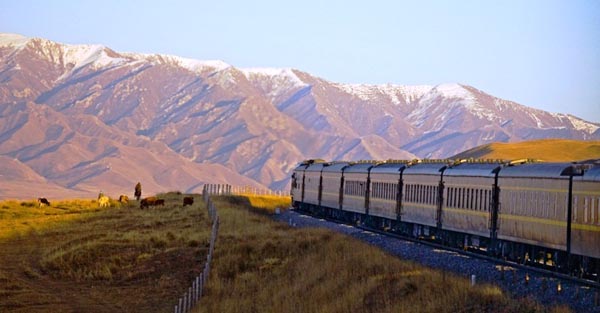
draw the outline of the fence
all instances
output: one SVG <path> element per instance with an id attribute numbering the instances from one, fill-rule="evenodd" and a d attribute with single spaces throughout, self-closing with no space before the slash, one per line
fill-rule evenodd
<path id="1" fill-rule="evenodd" d="M 289 193 L 281 191 L 275 191 L 247 186 L 233 186 L 225 184 L 206 184 L 203 189 L 202 196 L 207 208 L 209 216 L 212 221 L 212 225 L 209 248 L 204 268 L 201 274 L 195 278 L 192 284 L 179 300 L 174 309 L 174 313 L 185 313 L 190 311 L 197 303 L 201 298 L 203 289 L 209 279 L 210 266 L 212 259 L 219 226 L 219 218 L 216 207 L 210 198 L 211 195 L 246 195 L 250 194 L 255 195 L 289 196 Z"/>
<path id="2" fill-rule="evenodd" d="M 178 299 L 178 304 L 175 305 L 174 312 L 177 313 L 182 313 L 189 312 L 197 303 L 201 297 L 203 289 L 209 278 L 210 266 L 212 259 L 219 226 L 219 217 L 216 208 L 210 198 L 210 192 L 205 185 L 202 195 L 207 207 L 208 213 L 212 221 L 211 235 L 210 238 L 209 249 L 203 271 L 200 275 L 195 278 L 188 290 L 182 297 Z"/>
<path id="3" fill-rule="evenodd" d="M 264 188 L 260 188 L 249 186 L 233 186 L 226 184 L 207 184 L 203 186 L 205 191 L 206 189 L 208 193 L 212 195 L 262 195 L 285 196 L 289 196 L 289 191 L 284 191 L 278 190 L 276 191 Z"/>

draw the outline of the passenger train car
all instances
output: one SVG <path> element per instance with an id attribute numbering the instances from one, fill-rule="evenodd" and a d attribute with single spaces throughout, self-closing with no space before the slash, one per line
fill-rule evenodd
<path id="1" fill-rule="evenodd" d="M 411 161 L 393 161 L 329 162 L 310 160 L 299 164 L 292 176 L 292 202 L 294 207 L 315 214 L 366 225 L 413 237 L 436 241 L 452 247 L 475 250 L 518 262 L 535 264 L 578 275 L 585 275 L 597 280 L 600 269 L 600 164 L 514 162 L 510 163 L 495 162 Z"/>

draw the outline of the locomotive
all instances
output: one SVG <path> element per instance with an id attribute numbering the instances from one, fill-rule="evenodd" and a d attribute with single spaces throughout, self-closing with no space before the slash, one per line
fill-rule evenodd
<path id="1" fill-rule="evenodd" d="M 359 162 L 308 160 L 299 164 L 293 171 L 291 185 L 292 204 L 294 208 L 317 215 L 352 223 L 356 223 L 420 239 L 433 241 L 452 247 L 475 251 L 518 263 L 534 265 L 598 281 L 600 268 L 600 163 L 591 161 L 586 163 L 547 163 L 524 160 L 510 162 L 467 160 L 357 161 Z"/>

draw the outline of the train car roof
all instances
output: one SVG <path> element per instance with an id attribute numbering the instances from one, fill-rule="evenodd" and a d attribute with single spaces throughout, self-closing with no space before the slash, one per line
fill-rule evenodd
<path id="1" fill-rule="evenodd" d="M 584 175 L 580 178 L 575 178 L 585 181 L 600 181 L 600 165 L 597 165 L 593 167 L 584 172 Z"/>
<path id="2" fill-rule="evenodd" d="M 326 163 L 312 163 L 307 167 L 305 171 L 308 172 L 321 172 L 321 170 L 325 167 Z"/>
<path id="3" fill-rule="evenodd" d="M 294 171 L 298 171 L 299 170 L 303 171 L 307 168 L 309 164 L 307 163 L 300 163 L 294 170 Z"/>
<path id="4" fill-rule="evenodd" d="M 444 171 L 444 176 L 467 176 L 490 177 L 494 177 L 497 170 L 502 167 L 502 164 L 496 163 L 462 163 L 455 165 L 448 168 Z"/>
<path id="5" fill-rule="evenodd" d="M 332 163 L 329 163 L 323 168 L 323 172 L 342 172 L 342 170 L 346 167 L 350 165 L 350 163 L 348 162 L 336 162 Z"/>
<path id="6" fill-rule="evenodd" d="M 407 168 L 409 163 L 408 161 L 404 163 L 385 163 L 379 164 L 371 169 L 371 173 L 395 173 L 399 174 L 400 170 L 404 169 L 402 168 Z"/>
<path id="7" fill-rule="evenodd" d="M 568 175 L 564 175 L 564 173 L 574 166 L 572 163 L 527 163 L 523 164 L 506 166 L 501 169 L 499 173 L 499 177 L 527 177 L 568 179 Z"/>
<path id="8" fill-rule="evenodd" d="M 374 162 L 372 163 L 358 163 L 352 164 L 343 171 L 346 173 L 367 173 L 369 169 L 377 164 Z"/>
<path id="9" fill-rule="evenodd" d="M 411 166 L 405 169 L 403 173 L 406 174 L 428 174 L 439 175 L 442 170 L 448 166 L 448 162 L 433 162 L 431 163 L 418 163 Z"/>

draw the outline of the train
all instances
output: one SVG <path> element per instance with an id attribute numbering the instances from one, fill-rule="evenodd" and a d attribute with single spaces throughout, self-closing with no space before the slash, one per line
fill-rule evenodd
<path id="1" fill-rule="evenodd" d="M 292 207 L 315 215 L 371 227 L 423 240 L 434 241 L 450 247 L 464 249 L 523 264 L 540 266 L 555 271 L 599 281 L 600 261 L 600 162 L 593 160 L 577 163 L 548 163 L 529 160 L 501 161 L 479 160 L 433 160 L 341 161 L 307 160 L 298 164 L 291 176 Z"/>

